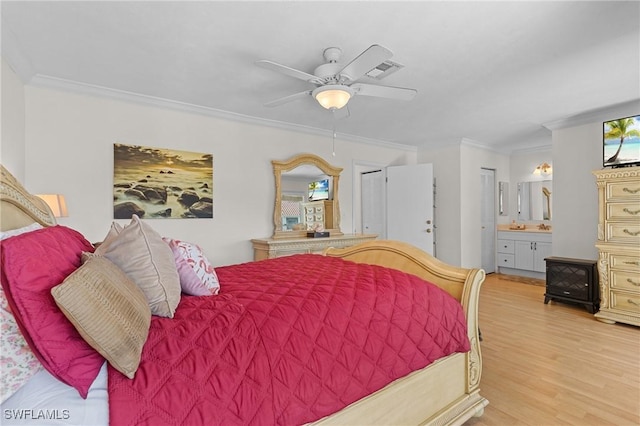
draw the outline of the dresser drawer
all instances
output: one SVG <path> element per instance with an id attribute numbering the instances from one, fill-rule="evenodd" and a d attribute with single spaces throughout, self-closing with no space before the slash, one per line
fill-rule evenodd
<path id="1" fill-rule="evenodd" d="M 515 256 L 514 254 L 510 254 L 498 253 L 498 266 L 504 267 L 515 268 Z"/>
<path id="2" fill-rule="evenodd" d="M 611 299 L 610 306 L 612 309 L 621 310 L 632 312 L 636 314 L 640 314 L 640 294 L 638 295 L 625 293 L 621 292 L 613 291 L 611 293 Z"/>
<path id="3" fill-rule="evenodd" d="M 609 259 L 610 265 L 612 269 L 619 269 L 623 270 L 636 271 L 640 274 L 640 252 L 638 256 L 633 256 L 621 255 L 613 253 L 609 253 Z"/>
<path id="4" fill-rule="evenodd" d="M 607 218 L 605 219 L 616 221 L 620 220 L 627 221 L 627 220 L 640 222 L 640 203 L 636 202 L 619 202 L 615 203 L 608 203 L 606 212 Z"/>
<path id="5" fill-rule="evenodd" d="M 606 222 L 606 241 L 615 242 L 627 243 L 640 244 L 640 220 L 636 223 L 614 222 Z"/>
<path id="6" fill-rule="evenodd" d="M 626 182 L 611 182 L 607 183 L 606 188 L 606 193 L 605 193 L 607 201 L 627 201 L 640 201 L 640 182 Z"/>
<path id="7" fill-rule="evenodd" d="M 504 240 L 500 239 L 496 242 L 498 242 L 497 248 L 499 253 L 515 254 L 515 245 L 513 240 Z"/>
<path id="8" fill-rule="evenodd" d="M 637 273 L 622 271 L 615 270 L 611 270 L 611 287 L 617 289 L 621 289 L 630 290 L 636 292 L 640 295 L 640 277 Z"/>

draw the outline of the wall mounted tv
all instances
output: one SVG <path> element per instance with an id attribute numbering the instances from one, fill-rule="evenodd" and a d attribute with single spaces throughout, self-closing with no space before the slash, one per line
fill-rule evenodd
<path id="1" fill-rule="evenodd" d="M 636 165 L 640 165 L 640 115 L 638 115 L 603 122 L 603 167 L 620 167 Z"/>
<path id="2" fill-rule="evenodd" d="M 308 188 L 308 197 L 309 201 L 328 200 L 330 199 L 329 188 L 329 180 L 328 178 L 309 183 Z"/>

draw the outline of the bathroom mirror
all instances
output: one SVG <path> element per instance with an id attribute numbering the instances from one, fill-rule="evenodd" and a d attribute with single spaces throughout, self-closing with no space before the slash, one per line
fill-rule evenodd
<path id="1" fill-rule="evenodd" d="M 509 192 L 509 186 L 508 182 L 498 182 L 498 211 L 500 216 L 508 216 L 508 212 L 509 198 L 508 196 Z"/>
<path id="2" fill-rule="evenodd" d="M 540 221 L 552 219 L 552 180 L 545 180 L 543 181 L 519 182 L 517 185 L 517 198 L 518 220 L 538 220 Z"/>
<path id="3" fill-rule="evenodd" d="M 342 235 L 340 228 L 340 214 L 338 198 L 339 179 L 342 168 L 334 167 L 318 156 L 311 154 L 301 154 L 284 161 L 272 160 L 275 181 L 274 228 L 273 238 L 295 238 L 304 237 L 312 225 L 305 213 L 305 207 L 310 202 L 319 203 L 322 216 L 314 215 L 313 228 L 319 225 L 332 236 Z"/>

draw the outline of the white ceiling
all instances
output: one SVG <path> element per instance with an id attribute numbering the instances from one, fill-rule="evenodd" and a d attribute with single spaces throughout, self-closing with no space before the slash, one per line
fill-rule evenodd
<path id="1" fill-rule="evenodd" d="M 322 51 L 329 46 L 341 47 L 346 63 L 372 44 L 381 44 L 394 52 L 393 59 L 406 67 L 382 80 L 366 82 L 418 89 L 417 97 L 407 102 L 355 95 L 349 104 L 349 116 L 335 121 L 336 131 L 342 137 L 420 146 L 465 140 L 504 151 L 551 144 L 550 124 L 598 110 L 640 99 L 640 3 L 607 1 L 579 2 L 551 1 L 538 2 L 346 1 L 207 1 L 15 2 L 2 0 L 2 55 L 26 83 L 80 89 L 121 95 L 173 101 L 235 118 L 332 133 L 333 116 L 309 97 L 274 108 L 265 108 L 263 103 L 314 87 L 310 84 L 254 65 L 257 59 L 268 59 L 310 73 L 323 62 Z"/>

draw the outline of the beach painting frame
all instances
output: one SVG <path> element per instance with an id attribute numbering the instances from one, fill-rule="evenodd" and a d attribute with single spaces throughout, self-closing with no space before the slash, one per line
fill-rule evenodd
<path id="1" fill-rule="evenodd" d="M 202 218 L 213 218 L 213 154 L 114 143 L 114 152 L 113 205 L 114 219 L 130 219 L 134 214 L 141 218 L 175 219 Z"/>

